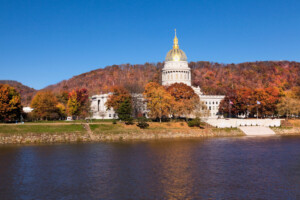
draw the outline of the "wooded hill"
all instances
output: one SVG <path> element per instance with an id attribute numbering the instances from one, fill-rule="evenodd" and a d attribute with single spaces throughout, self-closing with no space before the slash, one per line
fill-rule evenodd
<path id="1" fill-rule="evenodd" d="M 31 100 L 37 91 L 33 88 L 31 88 L 17 81 L 9 80 L 0 80 L 0 84 L 7 84 L 15 88 L 17 92 L 19 92 L 21 96 L 21 100 L 23 105 L 29 105 L 31 101 Z"/>
<path id="2" fill-rule="evenodd" d="M 190 62 L 189 65 L 192 70 L 192 75 L 193 85 L 200 86 L 202 91 L 206 94 L 222 94 L 229 95 L 231 91 L 237 89 L 245 87 L 250 88 L 259 88 L 276 87 L 283 91 L 288 90 L 295 86 L 300 86 L 300 63 L 296 62 L 284 61 L 249 62 L 237 64 L 223 64 L 199 61 L 201 62 Z M 161 71 L 163 63 L 150 64 L 149 62 L 142 65 L 134 65 L 126 64 L 109 66 L 78 75 L 71 78 L 49 86 L 43 89 L 51 90 L 56 93 L 63 91 L 70 91 L 77 88 L 86 88 L 90 96 L 96 94 L 107 92 L 111 86 L 121 85 L 133 92 L 143 92 L 145 86 L 149 81 L 161 82 Z M 28 104 L 30 97 L 37 91 L 14 81 L 5 82 L 15 87 L 22 95 L 23 105 Z"/>
<path id="3" fill-rule="evenodd" d="M 264 62 L 250 62 L 238 64 L 224 64 L 205 62 L 190 62 L 189 66 L 192 70 L 192 75 L 193 85 L 197 86 L 199 85 L 205 94 L 227 94 L 233 89 L 237 89 L 242 87 L 255 88 L 277 87 L 283 90 L 287 90 L 295 86 L 300 85 L 300 63 L 297 62 L 281 61 L 276 62 L 270 61 Z M 75 88 L 87 88 L 90 95 L 108 92 L 109 86 L 116 85 L 120 85 L 124 86 L 132 92 L 143 92 L 145 84 L 151 81 L 161 82 L 161 70 L 163 66 L 163 63 L 152 64 L 146 63 L 143 65 L 129 65 L 131 64 L 109 66 L 102 69 L 99 69 L 76 76 L 68 80 L 65 80 L 57 84 L 44 88 L 57 92 L 64 90 L 70 91 Z"/>

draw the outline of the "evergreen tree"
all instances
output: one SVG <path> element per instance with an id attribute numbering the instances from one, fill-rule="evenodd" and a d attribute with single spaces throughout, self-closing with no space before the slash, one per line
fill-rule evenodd
<path id="1" fill-rule="evenodd" d="M 121 103 L 119 107 L 116 111 L 116 113 L 117 113 L 120 120 L 125 121 L 126 124 L 132 124 L 133 119 L 131 115 L 132 111 L 132 104 L 130 98 L 125 99 L 122 103 Z"/>

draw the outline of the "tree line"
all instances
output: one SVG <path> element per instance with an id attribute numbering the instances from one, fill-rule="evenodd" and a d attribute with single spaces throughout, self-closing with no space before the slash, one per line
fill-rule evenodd
<path id="1" fill-rule="evenodd" d="M 278 117 L 282 116 L 286 117 L 295 116 L 293 117 L 299 116 L 300 112 L 300 87 L 298 86 L 285 91 L 276 87 L 260 88 L 252 89 L 247 87 L 231 90 L 230 92 L 221 103 L 219 108 L 219 112 L 225 115 L 225 117 L 229 116 L 238 117 L 236 116 L 254 117 L 254 116 L 262 118 L 269 117 Z"/>
<path id="2" fill-rule="evenodd" d="M 16 89 L 6 84 L 0 84 L 0 122 L 10 122 L 21 121 L 25 118 L 27 120 L 61 120 L 66 119 L 67 116 L 71 116 L 75 118 L 83 118 L 88 117 L 90 112 L 90 108 L 88 96 L 88 92 L 85 88 L 73 90 L 71 92 L 63 91 L 55 95 L 52 91 L 40 91 L 36 93 L 32 100 L 30 105 L 33 111 L 29 113 L 23 113 L 23 107 L 21 104 L 21 99 L 20 95 L 16 90 Z"/>

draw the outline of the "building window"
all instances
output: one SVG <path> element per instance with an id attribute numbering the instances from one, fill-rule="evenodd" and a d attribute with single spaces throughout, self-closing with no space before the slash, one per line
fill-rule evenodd
<path id="1" fill-rule="evenodd" d="M 215 103 L 218 104 L 218 102 Z"/>
<path id="2" fill-rule="evenodd" d="M 109 117 L 111 117 L 111 114 L 109 114 Z"/>
<path id="3" fill-rule="evenodd" d="M 211 106 L 209 106 L 209 110 L 211 110 Z"/>

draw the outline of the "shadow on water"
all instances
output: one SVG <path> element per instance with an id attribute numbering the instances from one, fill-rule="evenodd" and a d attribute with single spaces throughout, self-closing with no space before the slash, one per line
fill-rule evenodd
<path id="1" fill-rule="evenodd" d="M 84 144 L 45 145 L 27 146 L 0 146 L 0 193 L 1 199 L 300 199 L 300 137 L 233 137 L 231 138 L 221 138 L 135 142 Z"/>

